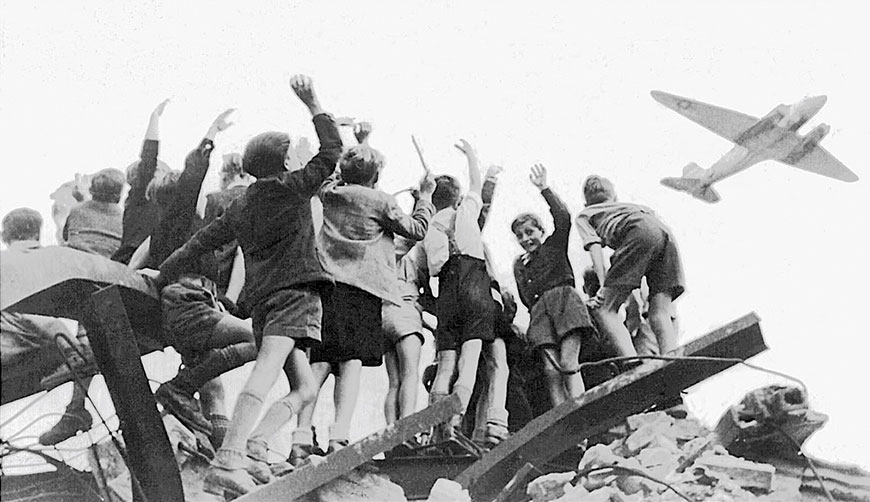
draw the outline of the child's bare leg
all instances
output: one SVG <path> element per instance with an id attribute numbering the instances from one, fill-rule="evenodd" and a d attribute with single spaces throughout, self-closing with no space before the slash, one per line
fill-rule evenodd
<path id="1" fill-rule="evenodd" d="M 650 304 L 648 318 L 651 327 L 657 338 L 660 352 L 663 355 L 677 348 L 677 332 L 671 316 L 672 306 L 672 301 L 671 294 L 666 292 L 660 292 L 650 296 Z"/>
<path id="2" fill-rule="evenodd" d="M 632 343 L 630 335 L 619 313 L 620 308 L 627 298 L 631 290 L 609 287 L 602 287 L 597 294 L 604 299 L 599 307 L 592 310 L 592 314 L 597 322 L 599 327 L 615 347 L 619 356 L 625 357 L 638 355 Z"/>
<path id="3" fill-rule="evenodd" d="M 219 349 L 234 344 L 246 342 L 254 343 L 252 323 L 252 319 L 241 319 L 230 315 L 226 315 L 214 326 L 209 342 L 209 348 L 215 348 Z"/>
<path id="4" fill-rule="evenodd" d="M 422 338 L 416 334 L 412 334 L 401 339 L 397 347 L 399 368 L 400 368 L 400 380 L 398 399 L 398 407 L 399 417 L 402 418 L 409 416 L 415 412 L 416 408 L 419 377 L 419 363 L 422 344 Z"/>
<path id="5" fill-rule="evenodd" d="M 453 392 L 458 394 L 460 399 L 462 414 L 466 412 L 469 403 L 476 379 L 476 374 L 483 343 L 482 339 L 471 339 L 462 343 L 459 355 L 457 367 L 458 375 L 453 387 Z"/>
<path id="6" fill-rule="evenodd" d="M 295 349 L 295 340 L 289 337 L 277 336 L 264 336 L 262 346 L 253 369 L 236 402 L 226 436 L 212 463 L 212 467 L 206 477 L 206 485 L 231 486 L 235 491 L 246 492 L 253 489 L 253 483 L 244 470 L 248 463 L 247 459 L 246 444 L 263 405 L 263 400 L 277 378 L 288 356 Z"/>
<path id="7" fill-rule="evenodd" d="M 564 380 L 560 371 L 553 363 L 553 361 L 559 361 L 559 356 L 558 351 L 553 346 L 544 346 L 539 349 L 545 375 L 548 383 L 548 387 L 553 407 L 557 406 L 567 399 L 567 393 Z"/>
<path id="8" fill-rule="evenodd" d="M 357 358 L 339 363 L 339 370 L 336 377 L 334 396 L 335 412 L 335 420 L 330 430 L 330 445 L 337 448 L 336 442 L 344 442 L 349 441 L 349 434 L 350 424 L 357 401 L 359 392 L 362 362 Z"/>
<path id="9" fill-rule="evenodd" d="M 572 332 L 562 338 L 560 343 L 559 356 L 559 362 L 561 367 L 564 386 L 568 399 L 575 399 L 585 392 L 585 386 L 579 368 L 579 356 L 581 345 L 581 335 L 577 332 Z"/>
<path id="10" fill-rule="evenodd" d="M 430 404 L 447 396 L 450 392 L 451 385 L 457 365 L 457 354 L 455 350 L 440 350 L 437 354 L 437 372 L 430 391 Z"/>
<path id="11" fill-rule="evenodd" d="M 508 413 L 506 408 L 507 388 L 509 373 L 507 362 L 507 349 L 504 339 L 496 338 L 488 347 L 489 357 L 487 358 L 488 364 L 488 373 L 487 398 L 487 425 L 495 425 L 503 428 L 506 436 L 508 421 Z"/>
<path id="12" fill-rule="evenodd" d="M 312 373 L 315 390 L 315 397 L 300 410 L 298 414 L 297 426 L 293 436 L 293 444 L 309 445 L 313 444 L 312 424 L 317 398 L 322 387 L 331 372 L 331 365 L 326 362 L 311 363 L 309 367 Z"/>
<path id="13" fill-rule="evenodd" d="M 387 425 L 393 423 L 398 419 L 398 399 L 400 384 L 400 373 L 399 362 L 396 347 L 386 351 L 384 355 L 385 364 L 388 378 L 388 388 L 384 404 L 384 414 Z"/>
<path id="14" fill-rule="evenodd" d="M 261 468 L 251 473 L 261 482 L 268 482 L 272 477 L 265 465 L 267 462 L 268 440 L 296 414 L 308 404 L 315 401 L 317 394 L 317 387 L 305 353 L 297 348 L 291 351 L 284 366 L 290 386 L 290 392 L 283 398 L 272 404 L 251 434 L 246 446 L 248 456 L 261 463 Z"/>

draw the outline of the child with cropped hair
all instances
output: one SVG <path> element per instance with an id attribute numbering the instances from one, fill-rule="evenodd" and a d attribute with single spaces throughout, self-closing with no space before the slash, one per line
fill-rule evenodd
<path id="1" fill-rule="evenodd" d="M 531 348 L 538 352 L 547 379 L 553 406 L 578 397 L 585 391 L 584 382 L 579 371 L 578 358 L 583 338 L 595 332 L 584 303 L 575 287 L 574 273 L 568 258 L 568 247 L 571 224 L 571 215 L 566 205 L 547 184 L 547 170 L 542 164 L 536 164 L 531 169 L 530 179 L 534 186 L 539 189 L 549 206 L 556 230 L 546 238 L 541 220 L 536 214 L 526 213 L 516 216 L 510 228 L 525 252 L 514 261 L 514 273 L 520 298 L 524 305 L 529 309 L 530 321 L 526 336 Z"/>
<path id="2" fill-rule="evenodd" d="M 482 207 L 482 180 L 476 152 L 467 141 L 462 140 L 455 146 L 467 157 L 470 188 L 463 198 L 458 180 L 451 176 L 443 175 L 436 177 L 437 187 L 432 198 L 437 212 L 433 219 L 432 228 L 422 243 L 430 276 L 439 278 L 437 306 L 438 325 L 435 334 L 438 360 L 437 371 L 430 394 L 430 404 L 446 397 L 451 391 L 460 397 L 461 414 L 453 417 L 444 432 L 444 439 L 452 438 L 460 425 L 468 407 L 475 383 L 479 359 L 484 342 L 491 342 L 494 338 L 494 327 L 496 308 L 490 291 L 491 279 L 487 269 L 479 220 Z"/>
<path id="3" fill-rule="evenodd" d="M 317 384 L 322 385 L 330 373 L 336 374 L 335 419 L 330 429 L 328 454 L 349 444 L 349 429 L 358 394 L 361 366 L 380 366 L 383 354 L 382 307 L 384 302 L 400 305 L 402 301 L 397 282 L 394 235 L 417 241 L 424 239 L 435 210 L 430 200 L 436 184 L 430 174 L 422 179 L 412 214 L 408 215 L 399 207 L 394 197 L 379 190 L 377 184 L 386 160 L 380 152 L 366 144 L 351 146 L 343 155 L 339 163 L 340 175 L 324 184 L 319 192 L 323 207 L 323 225 L 317 240 L 324 265 L 335 281 L 335 287 L 324 303 L 323 342 L 311 350 L 310 361 Z M 300 418 L 300 424 L 294 437 L 294 444 L 308 434 L 313 407 L 313 402 Z M 290 458 L 291 463 L 298 463 L 299 458 Z"/>
<path id="4" fill-rule="evenodd" d="M 685 288 L 682 267 L 674 236 L 649 207 L 618 202 L 613 184 L 606 178 L 593 174 L 584 181 L 583 187 L 586 206 L 578 215 L 575 222 L 585 249 L 590 252 L 595 273 L 602 286 L 588 304 L 599 327 L 612 342 L 620 356 L 636 356 L 629 333 L 618 311 L 633 290 L 640 287 L 642 278 L 646 277 L 649 288 L 649 308 L 648 319 L 657 340 L 662 355 L 676 348 L 676 331 L 672 318 L 672 302 L 682 294 Z M 603 245 L 614 249 L 610 269 L 606 270 L 602 249 Z"/>
<path id="5" fill-rule="evenodd" d="M 63 229 L 63 238 L 67 246 L 109 258 L 120 248 L 122 235 L 123 209 L 119 204 L 125 183 L 125 177 L 121 171 L 112 168 L 99 171 L 92 177 L 90 188 L 91 199 L 79 203 L 71 209 Z"/>
<path id="6" fill-rule="evenodd" d="M 253 369 L 237 400 L 227 433 L 205 477 L 206 489 L 211 493 L 243 494 L 255 488 L 251 475 L 260 472 L 266 456 L 268 439 L 316 396 L 314 378 L 304 352 L 307 347 L 320 341 L 322 309 L 321 293 L 332 281 L 320 261 L 316 247 L 310 200 L 320 186 L 333 172 L 341 152 L 341 142 L 334 119 L 322 109 L 309 78 L 301 75 L 292 78 L 290 83 L 294 92 L 310 111 L 320 142 L 320 152 L 300 170 L 287 172 L 284 165 L 291 139 L 287 133 L 268 132 L 257 135 L 247 143 L 243 159 L 244 170 L 258 179 L 242 195 L 231 203 L 224 215 L 198 232 L 162 264 L 158 282 L 165 283 L 177 276 L 198 257 L 235 239 L 243 250 L 246 273 L 244 290 L 252 316 L 254 335 L 260 349 Z M 273 404 L 257 425 L 264 398 L 283 368 L 288 375 L 291 390 L 286 396 Z"/>

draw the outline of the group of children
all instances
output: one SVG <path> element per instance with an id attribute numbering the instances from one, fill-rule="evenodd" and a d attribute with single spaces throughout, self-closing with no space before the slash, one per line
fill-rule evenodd
<path id="1" fill-rule="evenodd" d="M 463 139 L 455 146 L 467 159 L 469 181 L 465 192 L 455 177 L 426 172 L 415 191 L 412 213 L 403 212 L 394 197 L 377 188 L 385 158 L 368 144 L 369 126 L 356 127 L 357 145 L 344 145 L 335 119 L 323 110 L 309 77 L 295 76 L 289 85 L 311 114 L 321 148 L 304 166 L 294 166 L 290 137 L 285 133 L 267 131 L 249 140 L 241 157 L 225 157 L 226 182 L 220 196 L 210 197 L 204 221 L 195 218 L 196 199 L 208 166 L 216 134 L 230 126 L 226 111 L 217 118 L 180 173 L 160 167 L 157 161 L 158 124 L 165 102 L 152 113 L 140 161 L 129 168 L 130 192 L 123 211 L 109 211 L 124 225 L 112 226 L 114 247 L 100 243 L 99 251 L 135 268 L 159 269 L 153 279 L 161 290 L 166 340 L 182 354 L 185 368 L 155 392 L 160 403 L 190 426 L 212 435 L 219 447 L 205 480 L 208 491 L 244 493 L 291 467 L 268 464 L 268 440 L 294 416 L 299 417 L 288 462 L 295 466 L 316 449 L 311 424 L 316 397 L 329 374 L 335 374 L 335 418 L 329 432 L 329 452 L 347 446 L 363 366 L 379 366 L 385 358 L 390 384 L 384 411 L 388 423 L 415 413 L 425 309 L 436 315 L 437 368 L 431 383 L 430 404 L 456 393 L 463 411 L 438 431 L 439 439 L 455 438 L 474 395 L 478 395 L 473 440 L 489 447 L 508 437 L 508 346 L 518 331 L 511 325 L 516 307 L 510 294 L 497 282 L 482 233 L 500 169 L 492 168 L 483 177 L 475 149 Z M 567 249 L 573 220 L 567 206 L 548 185 L 546 167 L 534 165 L 529 178 L 549 206 L 556 229 L 547 237 L 541 217 L 527 212 L 516 217 L 510 227 L 523 251 L 513 264 L 518 296 L 531 315 L 524 339 L 546 378 L 552 406 L 577 397 L 586 390 L 578 365 L 588 339 L 599 332 L 621 356 L 637 355 L 620 310 L 645 277 L 649 288 L 649 324 L 663 353 L 677 346 L 671 303 L 683 292 L 683 273 L 672 233 L 644 206 L 618 202 L 611 182 L 593 175 L 584 182 L 585 208 L 574 220 L 600 286 L 586 303 L 577 291 Z M 228 420 L 224 411 L 219 375 L 252 360 L 256 362 Z M 283 370 L 291 386 L 288 394 L 271 405 L 259 421 L 265 397 Z M 310 201 L 317 195 L 323 206 L 322 227 L 316 231 Z M 614 249 L 609 271 L 601 248 Z M 437 298 L 431 298 L 430 279 L 437 278 Z"/>

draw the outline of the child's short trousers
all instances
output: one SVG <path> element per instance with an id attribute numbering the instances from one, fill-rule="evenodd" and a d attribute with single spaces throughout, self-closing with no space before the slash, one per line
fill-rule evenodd
<path id="1" fill-rule="evenodd" d="M 323 305 L 323 326 L 322 341 L 320 345 L 312 347 L 310 355 L 310 363 L 325 362 L 335 364 L 359 358 L 364 366 L 377 366 L 382 365 L 384 340 L 381 313 L 383 299 L 358 288 L 342 283 L 337 283 L 330 294 L 324 296 Z"/>
<path id="2" fill-rule="evenodd" d="M 680 258 L 673 235 L 657 218 L 648 214 L 638 214 L 630 217 L 625 224 L 626 229 L 611 259 L 611 267 L 606 276 L 604 285 L 608 287 L 633 290 L 640 287 L 642 278 L 646 276 L 650 295 L 661 293 L 670 293 L 673 299 L 679 297 L 685 289 L 684 277 Z"/>
<path id="3" fill-rule="evenodd" d="M 262 345 L 262 338 L 266 336 L 280 336 L 293 338 L 297 344 L 297 348 L 304 349 L 321 341 L 321 320 L 323 312 L 320 295 L 316 289 L 301 288 L 286 288 L 271 293 L 266 301 L 253 307 L 252 318 L 252 324 L 255 341 L 258 347 Z"/>
<path id="4" fill-rule="evenodd" d="M 544 292 L 541 297 L 531 308 L 529 325 L 526 336 L 529 344 L 534 348 L 547 345 L 559 345 L 562 339 L 568 334 L 574 332 L 579 334 L 596 331 L 593 324 L 586 306 L 576 289 L 571 286 L 558 286 Z"/>
<path id="5" fill-rule="evenodd" d="M 496 307 L 490 288 L 491 280 L 486 270 L 485 261 L 462 255 L 450 257 L 439 275 L 439 295 L 437 301 L 438 326 L 435 334 L 437 350 L 458 350 L 465 341 L 479 339 L 488 342 L 494 340 L 494 326 Z"/>
<path id="6" fill-rule="evenodd" d="M 174 339 L 173 346 L 180 354 L 189 355 L 198 353 L 208 349 L 215 326 L 228 314 L 220 307 L 217 300 L 216 287 L 212 281 L 202 276 L 184 276 L 176 282 L 165 287 L 161 294 L 162 322 L 164 330 Z"/>
<path id="7" fill-rule="evenodd" d="M 417 296 L 403 296 L 401 303 L 397 305 L 387 301 L 383 301 L 382 312 L 382 324 L 388 350 L 406 336 L 417 334 L 422 339 L 422 335 L 423 329 L 421 312 L 417 302 Z"/>

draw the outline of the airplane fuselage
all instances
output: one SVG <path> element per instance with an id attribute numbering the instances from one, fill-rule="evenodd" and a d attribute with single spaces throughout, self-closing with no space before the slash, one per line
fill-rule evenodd
<path id="1" fill-rule="evenodd" d="M 735 146 L 707 170 L 702 178 L 705 187 L 745 170 L 758 163 L 773 159 L 783 159 L 789 156 L 801 143 L 802 138 L 796 134 L 797 130 L 817 113 L 825 103 L 824 96 L 807 98 L 791 106 L 781 105 L 777 107 L 751 127 L 742 133 L 735 141 Z"/>

